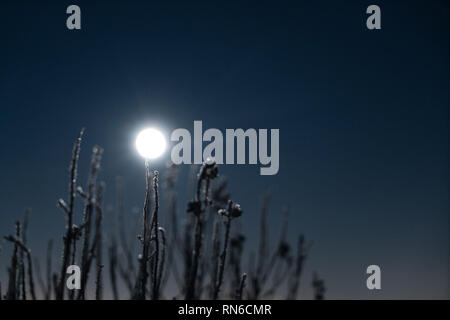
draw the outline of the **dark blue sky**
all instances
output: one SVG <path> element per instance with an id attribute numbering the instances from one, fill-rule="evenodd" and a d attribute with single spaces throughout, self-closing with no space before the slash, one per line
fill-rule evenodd
<path id="1" fill-rule="evenodd" d="M 40 253 L 48 238 L 60 239 L 64 218 L 55 204 L 57 199 L 67 195 L 67 171 L 73 141 L 81 127 L 86 127 L 85 141 L 82 148 L 80 178 L 83 185 L 92 146 L 96 143 L 105 149 L 101 179 L 106 180 L 111 202 L 115 175 L 123 176 L 127 186 L 126 199 L 128 208 L 142 205 L 144 193 L 143 164 L 133 148 L 134 135 L 145 125 L 156 124 L 168 131 L 182 127 L 192 131 L 193 120 L 202 120 L 205 128 L 280 128 L 280 172 L 274 177 L 259 176 L 259 166 L 220 166 L 221 173 L 228 177 L 232 195 L 244 208 L 243 224 L 249 238 L 256 239 L 254 224 L 258 221 L 259 198 L 270 188 L 274 193 L 270 215 L 272 240 L 277 238 L 282 205 L 289 204 L 291 209 L 289 238 L 293 240 L 300 231 L 315 242 L 307 265 L 305 293 L 313 270 L 318 270 L 326 282 L 329 298 L 449 298 L 449 81 L 449 7 L 447 1 L 255 1 L 242 3 L 235 1 L 49 1 L 3 1 L 0 6 L 0 234 L 12 233 L 14 220 L 22 216 L 25 207 L 33 207 L 30 239 L 32 249 Z M 376 263 L 382 267 L 382 289 L 378 294 L 365 289 L 365 267 Z M 77 3 L 82 9 L 82 31 L 68 31 L 65 25 L 67 5 Z M 379 4 L 382 12 L 382 30 L 367 31 L 365 10 L 369 4 Z M 4 277 L 7 254 L 0 255 L 0 278 Z M 182 194 L 179 211 L 183 214 L 184 200 L 192 196 Z M 188 169 L 181 171 L 180 183 L 184 182 Z M 162 169 L 162 160 L 154 165 Z M 80 218 L 81 202 L 77 206 Z"/>

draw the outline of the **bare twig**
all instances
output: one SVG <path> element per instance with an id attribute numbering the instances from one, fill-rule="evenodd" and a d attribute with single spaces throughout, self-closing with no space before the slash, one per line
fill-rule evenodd
<path id="1" fill-rule="evenodd" d="M 21 298 L 22 300 L 26 300 L 25 268 L 24 263 L 24 254 L 23 250 L 19 250 L 19 269 L 18 286 Z M 23 244 L 26 245 L 27 241 L 28 222 L 29 220 L 30 210 L 28 207 L 25 212 L 25 213 L 22 224 L 22 229 L 21 233 L 20 238 Z"/>
<path id="2" fill-rule="evenodd" d="M 109 257 L 109 269 L 111 285 L 114 300 L 118 300 L 119 298 L 117 284 L 117 276 L 116 272 L 117 262 L 117 244 L 115 238 L 113 238 L 108 251 Z"/>
<path id="3" fill-rule="evenodd" d="M 90 246 L 90 240 L 91 218 L 96 205 L 95 189 L 97 176 L 100 166 L 101 159 L 103 151 L 100 147 L 95 146 L 93 149 L 91 161 L 90 171 L 87 184 L 87 193 L 85 199 L 85 206 L 83 218 L 83 242 L 81 266 L 81 287 L 78 294 L 78 299 L 81 300 L 85 299 L 85 294 L 92 258 L 95 252 L 95 248 Z M 94 241 L 98 242 L 98 238 L 94 238 Z M 82 188 L 78 188 L 79 191 Z"/>
<path id="4" fill-rule="evenodd" d="M 19 238 L 9 235 L 11 236 L 5 236 L 4 239 L 13 243 L 26 253 L 27 257 L 28 267 L 28 275 L 30 291 L 33 300 L 36 300 L 36 297 L 34 288 L 33 271 L 32 264 L 32 260 L 30 251 L 23 243 Z"/>
<path id="5" fill-rule="evenodd" d="M 212 259 L 211 264 L 212 268 L 211 277 L 210 294 L 211 298 L 214 298 L 216 288 L 218 271 L 219 266 L 220 246 L 219 230 L 220 224 L 220 220 L 219 222 L 220 217 L 216 217 L 214 223 L 212 239 Z"/>
<path id="6" fill-rule="evenodd" d="M 226 228 L 225 231 L 224 247 L 222 252 L 220 256 L 220 262 L 217 280 L 213 299 L 216 300 L 218 297 L 223 280 L 225 264 L 227 253 L 231 223 L 232 219 L 242 216 L 242 210 L 239 204 L 235 204 L 229 199 L 227 209 L 223 209 L 219 210 L 219 214 L 226 218 L 225 225 Z"/>
<path id="7" fill-rule="evenodd" d="M 64 237 L 64 244 L 62 260 L 59 283 L 57 289 L 56 299 L 61 301 L 64 297 L 64 288 L 66 276 L 66 271 L 69 261 L 70 254 L 73 234 L 72 230 L 73 220 L 73 212 L 74 204 L 78 162 L 81 144 L 82 137 L 84 132 L 83 128 L 74 144 L 70 169 L 69 197 L 69 203 L 67 206 L 61 198 L 58 202 L 59 206 L 63 209 L 66 214 L 67 218 L 66 229 L 66 233 Z"/>
<path id="8" fill-rule="evenodd" d="M 149 248 L 151 233 L 149 221 L 150 200 L 151 192 L 151 178 L 149 164 L 148 160 L 145 161 L 146 177 L 146 193 L 143 211 L 143 225 L 142 248 L 142 253 L 139 258 L 139 262 L 140 264 L 138 277 L 136 281 L 135 289 L 133 295 L 133 299 L 140 300 L 145 300 L 146 294 L 146 285 L 148 277 L 148 272 L 147 268 L 149 257 Z"/>
<path id="9" fill-rule="evenodd" d="M 18 251 L 19 247 L 17 243 L 14 242 L 14 247 L 12 256 L 11 261 L 11 266 L 9 269 L 9 278 L 7 296 L 6 294 L 7 300 L 16 300 L 17 298 L 17 282 L 16 284 L 17 278 L 18 256 Z M 20 222 L 16 222 L 16 237 L 20 237 Z"/>
<path id="10" fill-rule="evenodd" d="M 162 246 L 161 259 L 158 271 L 157 290 L 159 297 L 159 292 L 161 284 L 163 278 L 164 268 L 166 253 L 166 233 L 164 228 L 160 227 L 158 229 L 161 234 L 162 242 Z"/>
<path id="11" fill-rule="evenodd" d="M 101 300 L 102 298 L 102 272 L 104 265 L 100 264 L 97 264 L 96 283 L 96 287 L 95 296 L 96 300 Z"/>
<path id="12" fill-rule="evenodd" d="M 192 262 L 191 269 L 189 273 L 186 294 L 186 299 L 189 300 L 197 298 L 196 289 L 196 282 L 202 244 L 203 231 L 204 219 L 203 215 L 205 211 L 210 204 L 209 193 L 210 180 L 215 179 L 218 175 L 218 168 L 214 160 L 208 158 L 203 164 L 199 171 L 197 183 L 196 198 L 195 200 L 188 203 L 188 212 L 192 212 L 194 214 L 196 222 L 195 228 L 194 247 L 192 254 Z M 203 201 L 201 198 L 201 189 L 203 181 L 205 182 L 204 195 Z"/>
<path id="13" fill-rule="evenodd" d="M 158 179 L 159 173 L 155 169 L 153 179 L 154 201 L 155 205 L 152 217 L 151 228 L 150 232 L 153 234 L 153 238 L 155 241 L 155 252 L 154 257 L 152 262 L 153 266 L 152 275 L 152 299 L 157 300 L 159 296 L 159 290 L 160 280 L 158 280 L 159 255 L 159 239 L 158 230 L 159 226 L 158 221 L 159 203 L 158 186 Z"/>
<path id="14" fill-rule="evenodd" d="M 102 298 L 103 293 L 103 289 L 102 268 L 104 267 L 103 262 L 102 252 L 103 247 L 102 228 L 103 212 L 102 208 L 103 192 L 105 184 L 103 182 L 98 186 L 97 193 L 96 212 L 97 212 L 96 216 L 95 229 L 95 236 L 96 240 L 93 248 L 96 252 L 95 254 L 97 271 L 96 276 L 97 276 L 96 281 L 96 299 L 99 300 Z"/>
<path id="15" fill-rule="evenodd" d="M 242 274 L 241 271 L 241 262 L 243 250 L 244 240 L 245 242 L 245 236 L 241 234 L 238 234 L 230 239 L 230 258 L 229 260 L 232 271 L 232 282 L 230 296 L 231 298 L 235 298 L 236 292 L 239 288 L 241 281 Z"/>

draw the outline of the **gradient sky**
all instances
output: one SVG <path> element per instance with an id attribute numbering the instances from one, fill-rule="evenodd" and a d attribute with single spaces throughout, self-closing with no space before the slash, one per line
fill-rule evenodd
<path id="1" fill-rule="evenodd" d="M 272 239 L 277 239 L 282 205 L 290 205 L 289 239 L 294 240 L 300 231 L 314 241 L 304 280 L 304 298 L 310 297 L 311 272 L 316 269 L 325 280 L 328 298 L 449 298 L 450 247 L 449 198 L 449 6 L 446 1 L 228 1 L 1 1 L 0 10 L 0 235 L 12 233 L 14 221 L 23 216 L 25 207 L 31 207 L 30 246 L 39 255 L 50 237 L 60 242 L 64 223 L 63 213 L 56 207 L 56 200 L 67 195 L 68 169 L 73 141 L 81 127 L 87 128 L 80 161 L 80 183 L 84 185 L 92 146 L 96 143 L 105 149 L 101 179 L 106 181 L 109 203 L 113 204 L 114 177 L 120 175 L 125 179 L 127 208 L 142 205 L 144 194 L 143 162 L 133 149 L 133 139 L 140 128 L 155 123 L 167 133 L 178 127 L 193 130 L 193 120 L 202 120 L 205 128 L 280 128 L 280 170 L 277 176 L 259 176 L 259 166 L 220 166 L 219 171 L 228 178 L 232 197 L 244 207 L 243 226 L 251 246 L 257 237 L 254 226 L 257 222 L 260 197 L 268 190 L 273 190 L 270 217 Z M 382 291 L 370 293 L 365 286 L 365 268 L 372 263 L 382 268 Z M 82 31 L 68 31 L 65 25 L 67 5 L 78 4 L 82 11 Z M 379 4 L 382 12 L 382 30 L 367 31 L 365 10 L 369 4 Z M 185 194 L 188 167 L 180 171 L 180 217 L 184 214 L 184 201 L 194 194 Z M 9 249 L 0 254 L 0 280 L 5 277 Z M 160 170 L 168 155 L 154 164 Z M 77 205 L 79 220 L 82 207 L 80 201 Z"/>

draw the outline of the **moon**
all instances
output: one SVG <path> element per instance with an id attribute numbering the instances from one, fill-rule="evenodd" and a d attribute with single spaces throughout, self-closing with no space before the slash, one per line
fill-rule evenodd
<path id="1" fill-rule="evenodd" d="M 154 159 L 160 157 L 164 153 L 167 144 L 164 135 L 158 130 L 154 128 L 148 128 L 141 131 L 137 136 L 135 144 L 138 152 L 141 156 L 147 159 Z"/>

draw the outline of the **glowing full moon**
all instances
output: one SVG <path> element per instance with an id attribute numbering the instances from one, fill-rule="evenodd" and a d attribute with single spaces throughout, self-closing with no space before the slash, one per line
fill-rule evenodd
<path id="1" fill-rule="evenodd" d="M 147 159 L 154 159 L 162 155 L 166 148 L 166 140 L 163 134 L 158 130 L 153 128 L 145 129 L 138 134 L 135 145 L 138 152 L 141 156 Z"/>

